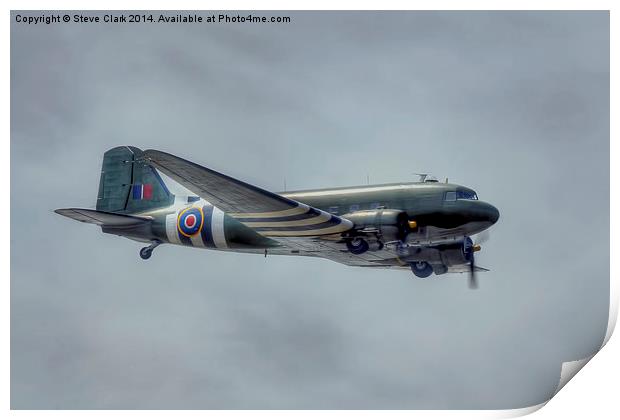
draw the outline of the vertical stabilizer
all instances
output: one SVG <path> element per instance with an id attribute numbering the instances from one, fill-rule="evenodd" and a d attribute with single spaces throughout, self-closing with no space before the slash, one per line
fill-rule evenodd
<path id="1" fill-rule="evenodd" d="M 120 213 L 137 213 L 171 205 L 174 201 L 174 195 L 170 193 L 156 169 L 142 160 L 143 153 L 140 149 L 130 146 L 120 146 L 109 150 L 104 154 L 96 210 Z"/>

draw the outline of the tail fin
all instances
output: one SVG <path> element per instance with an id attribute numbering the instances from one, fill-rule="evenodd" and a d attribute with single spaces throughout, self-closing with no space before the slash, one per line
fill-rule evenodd
<path id="1" fill-rule="evenodd" d="M 142 160 L 143 151 L 131 146 L 120 146 L 109 150 L 104 154 L 99 187 L 96 209 L 102 211 L 128 214 L 140 212 L 171 205 L 174 201 L 174 195 L 170 193 L 157 171 L 157 170 Z"/>

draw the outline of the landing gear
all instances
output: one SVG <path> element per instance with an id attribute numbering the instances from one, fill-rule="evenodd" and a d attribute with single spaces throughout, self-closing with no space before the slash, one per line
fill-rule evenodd
<path id="1" fill-rule="evenodd" d="M 396 252 L 399 257 L 405 257 L 409 255 L 410 251 L 409 247 L 406 242 L 399 241 L 396 246 Z"/>
<path id="2" fill-rule="evenodd" d="M 140 248 L 139 254 L 142 259 L 146 260 L 150 258 L 154 249 L 162 243 L 158 241 L 154 241 L 148 246 L 141 249 Z"/>
<path id="3" fill-rule="evenodd" d="M 429 276 L 433 273 L 433 268 L 428 262 L 424 261 L 417 261 L 419 262 L 414 262 L 410 264 L 411 270 L 415 276 L 422 278 L 425 278 Z"/>
<path id="4" fill-rule="evenodd" d="M 383 249 L 384 248 L 384 244 L 380 241 L 371 241 L 373 242 L 369 243 L 369 250 L 372 251 L 379 251 Z"/>
<path id="5" fill-rule="evenodd" d="M 348 250 L 353 254 L 357 255 L 365 253 L 369 249 L 369 245 L 368 242 L 361 238 L 354 238 L 346 241 L 346 245 Z"/>
<path id="6" fill-rule="evenodd" d="M 141 258 L 145 260 L 150 258 L 152 254 L 152 249 L 149 247 L 143 247 L 145 248 L 140 249 L 139 254 Z"/>

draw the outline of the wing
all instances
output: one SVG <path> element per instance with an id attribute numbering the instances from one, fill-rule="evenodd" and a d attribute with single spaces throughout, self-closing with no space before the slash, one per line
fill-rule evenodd
<path id="1" fill-rule="evenodd" d="M 58 209 L 54 210 L 56 213 L 75 220 L 86 223 L 94 224 L 102 226 L 126 227 L 130 227 L 150 222 L 152 218 L 146 217 L 124 215 L 89 209 L 71 208 L 66 208 L 64 209 Z"/>
<path id="2" fill-rule="evenodd" d="M 368 251 L 362 254 L 355 255 L 349 252 L 345 244 L 340 241 L 328 241 L 317 238 L 289 237 L 291 238 L 277 238 L 277 240 L 282 246 L 279 248 L 273 248 L 269 249 L 269 254 L 278 255 L 298 255 L 312 257 L 324 258 L 342 264 L 350 266 L 378 268 L 404 268 L 409 270 L 409 264 L 400 260 L 395 251 L 386 248 L 376 251 Z"/>
<path id="3" fill-rule="evenodd" d="M 315 237 L 339 234 L 353 228 L 353 222 L 249 184 L 165 152 L 154 150 L 145 150 L 144 158 L 153 166 L 185 187 L 236 219 L 265 236 L 274 237 Z"/>
<path id="4" fill-rule="evenodd" d="M 459 264 L 461 265 L 456 265 L 449 267 L 448 272 L 451 273 L 469 273 L 471 270 L 469 264 Z M 491 270 L 478 266 L 474 266 L 474 271 L 479 272 L 487 272 Z"/>

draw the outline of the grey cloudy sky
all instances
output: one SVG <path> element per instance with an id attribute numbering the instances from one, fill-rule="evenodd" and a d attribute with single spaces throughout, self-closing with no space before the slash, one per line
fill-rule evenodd
<path id="1" fill-rule="evenodd" d="M 555 391 L 562 362 L 586 357 L 600 346 L 607 324 L 609 293 L 609 15 L 604 12 L 504 12 L 316 13 L 293 13 L 288 25 L 27 25 L 11 22 L 11 407 L 20 408 L 517 408 L 545 401 Z M 477 261 L 493 271 L 480 275 L 481 289 L 471 292 L 463 275 L 416 279 L 408 272 L 351 268 L 325 260 L 233 254 L 162 245 L 146 263 L 137 256 L 141 245 L 51 213 L 54 208 L 74 206 L 94 207 L 102 155 L 108 148 L 125 144 L 165 150 L 271 190 L 281 190 L 285 176 L 290 190 L 334 186 L 374 183 L 412 180 L 412 173 L 426 171 L 476 189 L 481 198 L 499 207 L 502 216 Z"/>

